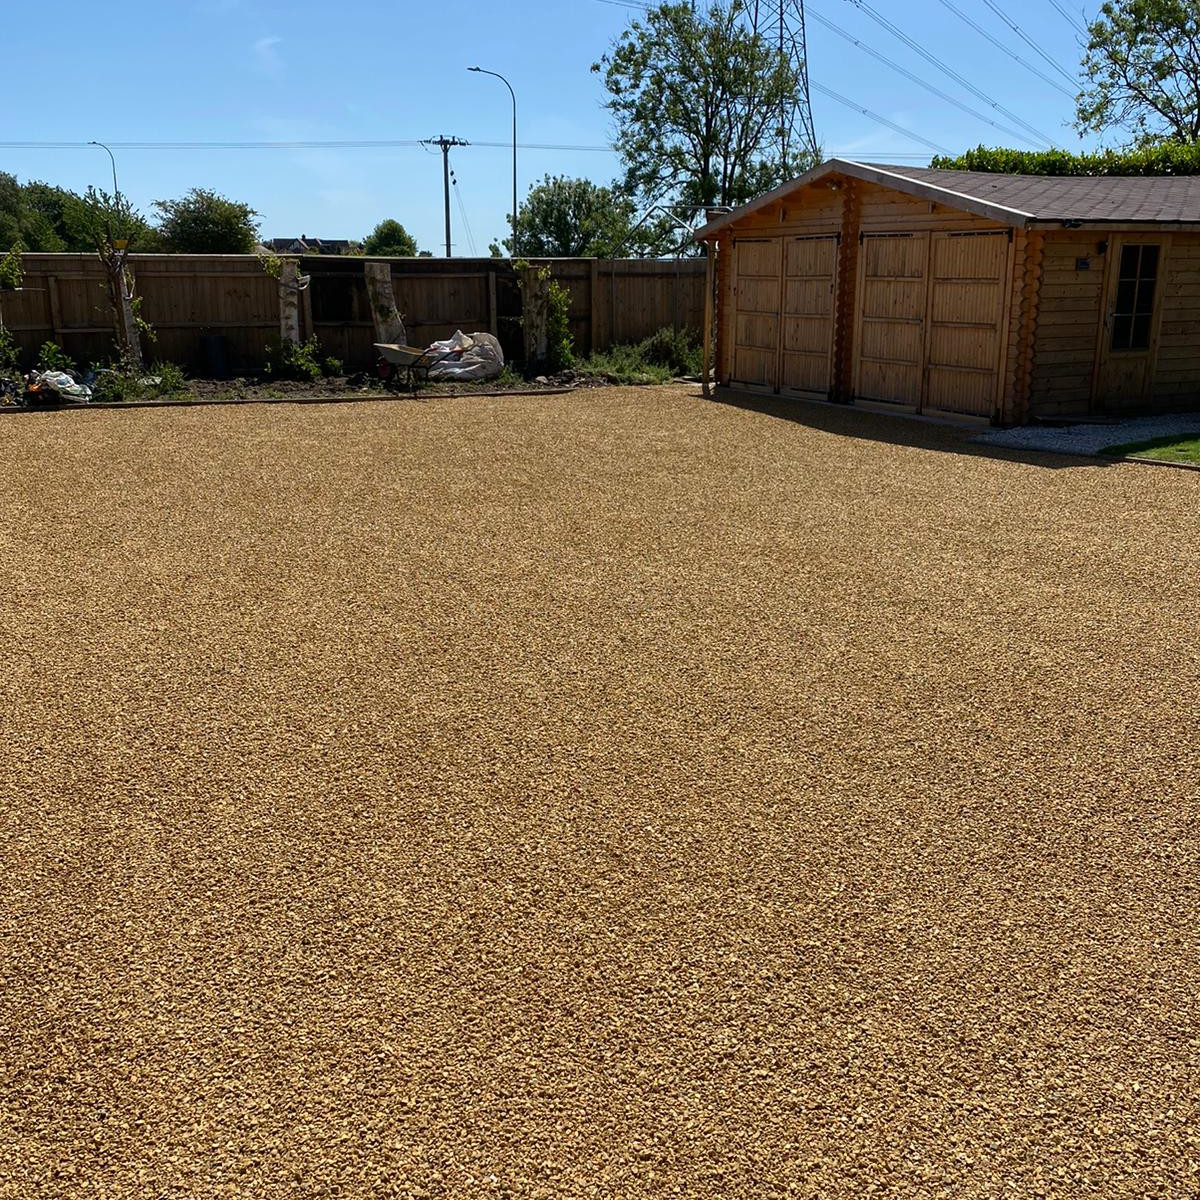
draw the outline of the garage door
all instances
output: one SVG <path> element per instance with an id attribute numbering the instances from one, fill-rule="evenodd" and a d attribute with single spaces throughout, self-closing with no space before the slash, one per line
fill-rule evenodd
<path id="1" fill-rule="evenodd" d="M 923 388 L 924 331 L 928 294 L 929 235 L 925 233 L 863 235 L 860 255 L 859 324 L 855 358 L 855 396 L 920 408 Z"/>
<path id="2" fill-rule="evenodd" d="M 860 257 L 860 316 L 855 358 L 855 396 L 899 405 L 918 411 L 991 418 L 998 400 L 1009 260 L 1009 239 L 1005 231 L 992 233 L 961 232 L 864 235 Z"/>
<path id="3" fill-rule="evenodd" d="M 831 387 L 835 286 L 838 240 L 836 236 L 788 238 L 784 240 L 783 322 L 780 373 L 780 390 L 827 395 Z"/>
<path id="4" fill-rule="evenodd" d="M 734 239 L 735 287 L 733 381 L 736 385 L 774 390 L 776 386 L 779 345 L 781 248 L 781 239 Z"/>
<path id="5" fill-rule="evenodd" d="M 998 402 L 1009 257 L 1009 239 L 1005 233 L 941 233 L 933 235 L 930 274 L 931 286 L 930 320 L 928 338 L 925 410 L 991 418 Z"/>

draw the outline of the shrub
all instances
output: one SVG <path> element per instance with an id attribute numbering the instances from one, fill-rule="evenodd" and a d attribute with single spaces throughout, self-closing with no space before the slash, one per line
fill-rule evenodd
<path id="1" fill-rule="evenodd" d="M 699 375 L 702 365 L 701 350 L 697 336 L 693 330 L 664 327 L 639 344 L 639 350 L 646 363 L 669 369 L 674 375 Z"/>
<path id="2" fill-rule="evenodd" d="M 0 290 L 17 290 L 21 288 L 24 277 L 21 254 L 23 248 L 22 243 L 18 241 L 0 261 Z"/>
<path id="3" fill-rule="evenodd" d="M 340 376 L 344 374 L 344 365 L 342 360 L 332 356 L 324 357 L 323 364 L 323 371 L 326 376 Z"/>
<path id="4" fill-rule="evenodd" d="M 579 369 L 586 374 L 602 376 L 612 382 L 626 384 L 652 384 L 665 383 L 680 375 L 699 375 L 702 366 L 701 351 L 694 331 L 665 327 L 639 343 L 615 345 L 606 351 L 594 353 L 580 365 Z"/>
<path id="5" fill-rule="evenodd" d="M 546 368 L 552 373 L 568 369 L 574 365 L 573 342 L 569 329 L 569 311 L 571 298 L 569 291 L 556 281 L 552 280 L 549 285 L 547 320 L 547 355 Z"/>
<path id="6" fill-rule="evenodd" d="M 20 349 L 10 331 L 0 324 L 0 378 L 6 378 L 16 381 L 21 379 L 20 364 Z"/>
<path id="7" fill-rule="evenodd" d="M 187 390 L 186 378 L 181 368 L 171 362 L 157 362 L 149 370 L 148 377 L 158 377 L 158 383 L 146 385 L 147 389 L 150 393 L 163 396 L 177 394 Z"/>
<path id="8" fill-rule="evenodd" d="M 44 371 L 74 371 L 75 363 L 67 353 L 53 341 L 48 341 L 42 345 L 38 358 L 38 369 Z"/>
<path id="9" fill-rule="evenodd" d="M 293 343 L 289 341 L 276 342 L 268 347 L 263 369 L 263 374 L 276 378 L 312 382 L 322 376 L 319 341 L 312 336 L 307 342 Z"/>
<path id="10" fill-rule="evenodd" d="M 157 362 L 144 373 L 122 367 L 97 369 L 91 384 L 94 402 L 103 403 L 130 402 L 177 394 L 188 390 L 184 372 L 175 364 L 170 362 Z"/>

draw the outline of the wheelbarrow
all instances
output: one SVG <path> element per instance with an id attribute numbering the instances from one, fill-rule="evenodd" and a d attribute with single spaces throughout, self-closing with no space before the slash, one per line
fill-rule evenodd
<path id="1" fill-rule="evenodd" d="M 419 383 L 428 381 L 428 372 L 431 367 L 455 355 L 458 351 L 434 351 L 398 344 L 375 343 L 374 347 L 378 353 L 377 370 L 380 378 L 390 383 L 398 382 L 403 376 L 409 389 L 415 394 Z"/>

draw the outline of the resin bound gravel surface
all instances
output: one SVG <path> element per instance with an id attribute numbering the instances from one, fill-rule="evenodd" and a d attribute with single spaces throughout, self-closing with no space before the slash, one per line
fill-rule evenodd
<path id="1" fill-rule="evenodd" d="M 832 409 L 764 410 L 710 402 L 681 387 L 445 401 L 31 414 L 0 425 L 6 496 L 0 518 L 0 1197 L 99 1197 L 1190 1197 L 1200 1185 L 1200 893 L 1196 718 L 1200 487 L 1194 474 L 982 449 L 957 430 Z"/>

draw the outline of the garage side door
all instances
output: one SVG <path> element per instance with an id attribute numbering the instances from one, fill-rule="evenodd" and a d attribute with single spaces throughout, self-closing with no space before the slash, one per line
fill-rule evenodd
<path id="1" fill-rule="evenodd" d="M 991 418 L 999 396 L 1006 290 L 1009 268 L 1009 239 L 1006 233 L 936 233 L 932 245 L 930 324 L 927 347 L 928 363 L 925 409 Z"/>
<path id="2" fill-rule="evenodd" d="M 928 291 L 927 277 L 929 238 L 927 233 L 903 234 L 863 234 L 860 256 L 860 278 L 859 335 L 856 339 L 855 372 L 855 395 L 863 399 L 884 401 L 920 408 L 924 368 L 924 330 Z"/>
<path id="3" fill-rule="evenodd" d="M 776 386 L 776 370 L 779 346 L 781 239 L 736 239 L 734 243 L 735 283 L 734 357 L 731 382 L 738 385 L 774 390 Z"/>
<path id="4" fill-rule="evenodd" d="M 783 321 L 780 384 L 782 390 L 828 394 L 831 385 L 832 365 L 834 298 L 838 239 L 832 236 L 785 238 L 784 250 Z"/>

